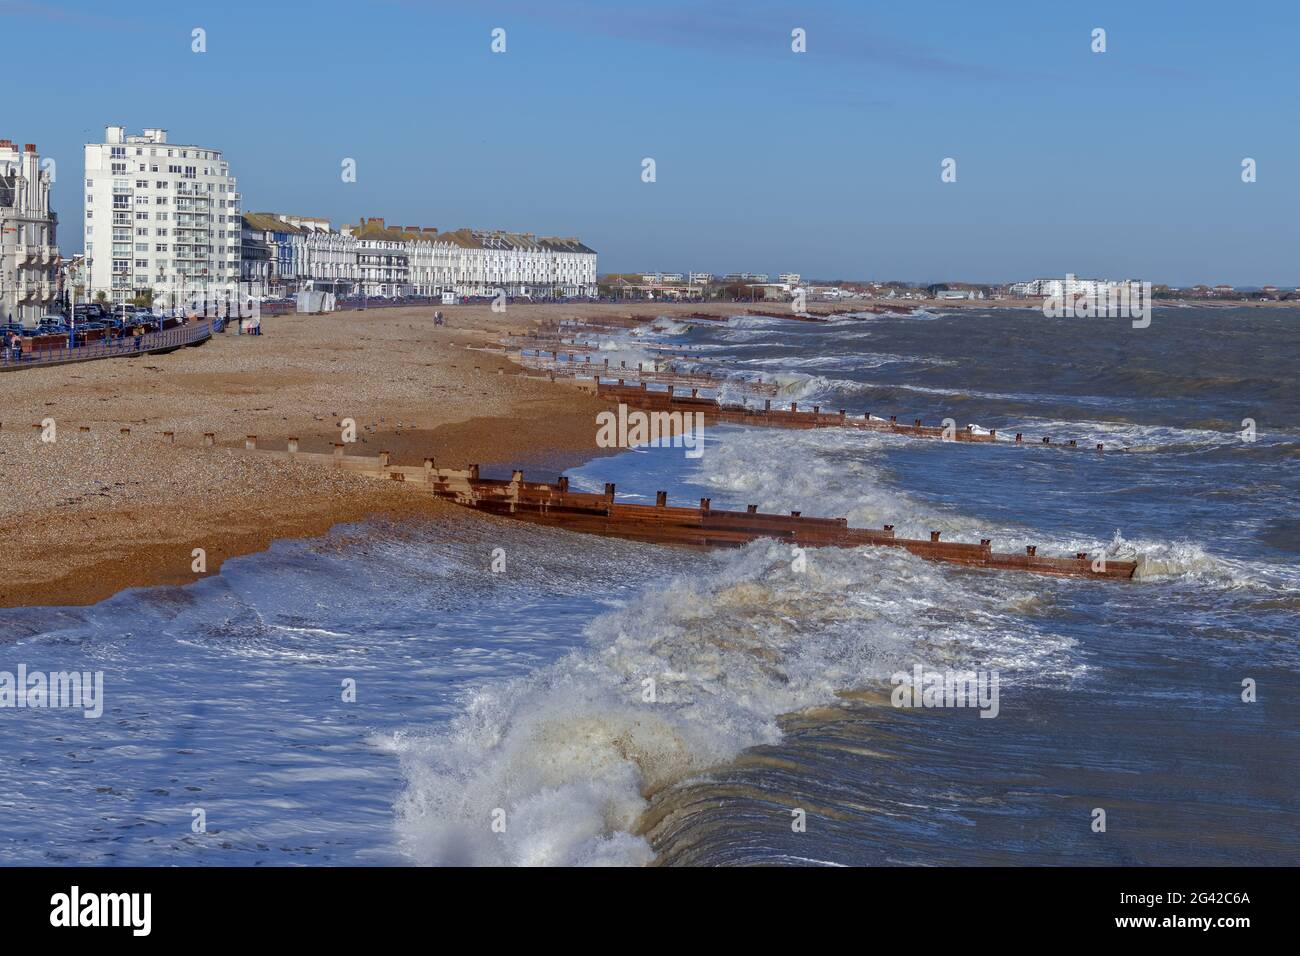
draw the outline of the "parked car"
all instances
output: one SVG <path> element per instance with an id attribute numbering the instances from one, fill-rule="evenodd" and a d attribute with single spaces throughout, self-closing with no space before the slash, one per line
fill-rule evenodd
<path id="1" fill-rule="evenodd" d="M 105 318 L 108 313 L 108 308 L 100 303 L 82 303 L 74 306 L 74 318 L 79 322 L 83 320 L 97 320 Z"/>

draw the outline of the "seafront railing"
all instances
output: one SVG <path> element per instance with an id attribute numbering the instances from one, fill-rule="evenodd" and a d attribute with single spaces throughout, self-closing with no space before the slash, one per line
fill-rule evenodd
<path id="1" fill-rule="evenodd" d="M 0 356 L 0 371 L 6 371 L 137 354 L 146 354 L 196 344 L 211 337 L 217 320 L 201 319 L 177 327 L 130 337 L 118 337 L 98 340 L 73 347 L 51 348 L 37 348 L 29 352 L 19 353 L 8 347 L 4 347 Z"/>

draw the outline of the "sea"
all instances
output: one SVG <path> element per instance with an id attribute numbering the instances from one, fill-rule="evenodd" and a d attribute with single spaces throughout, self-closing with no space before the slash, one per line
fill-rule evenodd
<path id="1" fill-rule="evenodd" d="M 574 488 L 597 490 L 612 481 L 626 500 L 669 501 L 839 517 L 913 537 L 992 538 L 995 549 L 1137 560 L 1134 580 L 1078 580 L 939 565 L 890 549 L 798 549 L 770 540 L 727 551 L 696 551 L 596 537 L 476 515 L 349 524 L 313 540 L 280 541 L 187 586 L 132 589 L 90 607 L 0 609 L 0 672 L 102 674 L 101 709 L 0 706 L 0 864 L 189 865 L 1298 865 L 1300 854 L 1300 313 L 1289 309 L 1157 307 L 1147 329 L 1123 319 L 1048 318 L 1033 308 L 842 315 L 821 324 L 747 315 L 719 323 L 663 319 L 646 329 L 586 337 L 605 356 L 629 362 L 661 360 L 728 378 L 721 397 L 755 403 L 754 382 L 778 389 L 773 402 L 997 431 L 996 443 L 953 443 L 847 429 L 708 428 L 698 459 L 667 442 L 593 459 L 566 470 Z M 900 693 L 918 673 L 981 674 L 997 687 L 997 708 L 906 705 Z"/>

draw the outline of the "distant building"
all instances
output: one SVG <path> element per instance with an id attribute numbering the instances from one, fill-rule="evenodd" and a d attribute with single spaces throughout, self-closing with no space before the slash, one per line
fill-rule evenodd
<path id="1" fill-rule="evenodd" d="M 21 151 L 8 139 L 0 141 L 0 319 L 32 326 L 53 307 L 58 294 L 57 274 L 60 258 L 57 243 L 57 216 L 49 208 L 52 177 L 42 169 L 35 145 L 27 143 Z"/>
<path id="2" fill-rule="evenodd" d="M 250 213 L 242 216 L 241 249 L 241 280 L 250 283 L 254 294 L 288 294 L 304 291 L 326 291 L 342 295 L 352 292 L 359 277 L 356 237 L 333 231 L 327 219 L 263 213 Z"/>
<path id="3" fill-rule="evenodd" d="M 783 273 L 778 276 L 778 282 L 788 285 L 792 287 L 800 285 L 802 280 L 800 274 L 796 273 Z"/>
<path id="4" fill-rule="evenodd" d="M 243 215 L 241 221 L 240 270 L 239 281 L 248 287 L 250 294 L 261 296 L 269 293 L 272 283 L 272 265 L 279 257 L 273 248 L 274 240 L 269 230 L 258 227 L 263 225 L 256 216 Z"/>
<path id="5" fill-rule="evenodd" d="M 405 226 L 400 230 L 406 238 L 408 262 L 408 276 L 412 295 L 432 297 L 439 296 L 444 291 L 445 277 L 449 273 L 450 267 L 452 244 L 433 227 Z"/>
<path id="6" fill-rule="evenodd" d="M 596 252 L 573 237 L 538 237 L 533 234 L 463 228 L 444 233 L 430 227 L 387 227 L 382 219 L 369 219 L 356 226 L 343 226 L 343 233 L 356 236 L 360 271 L 368 294 L 439 296 L 448 291 L 459 296 L 488 296 L 503 292 L 508 296 L 571 297 L 596 295 Z"/>
<path id="7" fill-rule="evenodd" d="M 1008 291 L 1012 296 L 1023 297 L 1045 297 L 1058 298 L 1088 296 L 1101 296 L 1129 284 L 1133 280 L 1124 280 L 1120 282 L 1109 280 L 1080 279 L 1068 273 L 1065 279 L 1039 279 L 1014 283 L 1008 286 Z"/>
<path id="8" fill-rule="evenodd" d="M 756 298 L 760 298 L 766 301 L 782 301 L 790 298 L 790 289 L 786 285 L 774 283 L 749 283 L 748 287 Z"/>
<path id="9" fill-rule="evenodd" d="M 689 275 L 689 284 L 696 285 L 707 285 L 713 282 L 713 277 L 712 273 L 692 272 Z"/>
<path id="10" fill-rule="evenodd" d="M 384 218 L 362 218 L 357 226 L 343 226 L 342 232 L 356 239 L 358 266 L 358 279 L 362 290 L 367 296 L 402 297 L 410 294 L 408 237 L 401 229 L 386 226 Z"/>

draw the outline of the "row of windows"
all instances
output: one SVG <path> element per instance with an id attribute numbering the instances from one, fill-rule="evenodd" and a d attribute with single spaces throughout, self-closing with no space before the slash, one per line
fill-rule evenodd
<path id="1" fill-rule="evenodd" d="M 225 240 L 227 236 L 226 230 L 218 230 L 214 233 L 210 230 L 191 229 L 192 234 L 196 232 L 203 237 L 213 237 Z M 131 239 L 131 229 L 115 228 L 113 232 L 113 240 L 124 241 Z M 135 228 L 134 235 L 138 238 L 147 238 L 150 233 L 148 228 Z M 167 237 L 169 233 L 169 228 L 154 228 L 154 235 L 160 237 Z M 93 227 L 87 226 L 86 235 L 93 235 Z"/>
<path id="2" fill-rule="evenodd" d="M 115 194 L 112 198 L 114 208 L 129 208 L 132 204 L 132 197 L 136 206 L 150 206 L 150 197 L 143 195 L 132 196 Z M 191 209 L 208 208 L 194 205 L 195 200 L 201 197 L 192 197 L 181 194 L 177 198 L 176 207 L 182 209 Z M 215 200 L 217 208 L 238 208 L 238 202 L 231 200 Z M 171 205 L 171 196 L 153 196 L 153 205 Z M 86 196 L 87 207 L 94 207 L 94 194 L 89 192 Z M 200 200 L 206 202 L 206 196 Z"/>
<path id="3" fill-rule="evenodd" d="M 224 192 L 235 190 L 227 188 L 227 184 L 201 183 L 190 184 L 179 182 L 174 185 L 180 193 Z M 114 179 L 112 183 L 114 191 L 127 191 L 131 186 L 131 179 Z M 172 188 L 172 182 L 167 180 L 156 180 L 153 187 L 160 190 L 166 190 Z M 150 181 L 146 179 L 138 179 L 133 182 L 136 189 L 146 189 L 150 187 Z M 94 179 L 86 179 L 86 185 L 88 189 L 93 188 L 95 183 Z"/>
<path id="4" fill-rule="evenodd" d="M 220 156 L 218 151 L 193 150 L 195 159 L 202 159 L 219 160 Z M 122 146 L 110 146 L 110 158 L 126 158 L 128 147 Z M 165 148 L 166 158 L 174 158 L 178 150 L 173 148 Z M 152 157 L 158 157 L 160 152 L 158 147 L 150 147 L 148 155 Z M 179 154 L 182 159 L 189 158 L 191 150 L 187 149 L 180 149 Z M 134 156 L 144 156 L 144 147 L 134 147 Z"/>
<path id="5" fill-rule="evenodd" d="M 185 179 L 196 180 L 200 172 L 198 167 L 173 164 L 167 164 L 165 172 L 172 174 L 179 175 Z M 160 165 L 156 163 L 146 164 L 142 163 L 137 165 L 136 173 L 159 173 L 161 169 Z M 116 176 L 125 176 L 128 172 L 128 163 L 111 163 L 110 172 Z M 202 167 L 201 174 L 206 177 L 225 177 L 224 173 L 209 167 Z M 235 186 L 230 183 L 221 183 L 219 191 L 236 191 Z M 87 186 L 92 185 L 92 181 L 87 179 Z M 159 188 L 164 188 L 164 184 L 159 183 Z"/>
<path id="6" fill-rule="evenodd" d="M 205 222 L 237 222 L 242 218 L 238 215 L 211 215 L 184 209 L 177 213 L 177 221 L 183 223 L 197 222 L 201 220 Z M 129 210 L 129 205 L 114 203 L 113 223 L 125 223 L 131 221 L 131 213 L 124 210 Z M 150 212 L 138 210 L 133 214 L 136 220 L 145 221 L 150 219 Z M 170 217 L 170 213 L 163 211 L 154 212 L 152 217 L 160 221 L 167 221 Z M 89 220 L 94 218 L 94 209 L 86 209 L 85 218 Z M 182 214 L 189 218 L 183 219 Z"/>
<path id="7" fill-rule="evenodd" d="M 221 246 L 204 243 L 196 245 L 179 243 L 174 245 L 175 252 L 179 254 L 185 254 L 191 251 L 220 256 L 223 254 L 232 261 L 238 258 L 237 254 L 230 250 L 221 250 Z M 149 252 L 149 243 L 135 243 L 128 242 L 113 242 L 112 247 L 113 255 L 128 255 L 134 253 Z M 154 253 L 167 253 L 171 251 L 168 243 L 154 243 Z M 87 241 L 84 246 L 87 254 L 93 253 L 94 245 L 93 241 Z"/>

